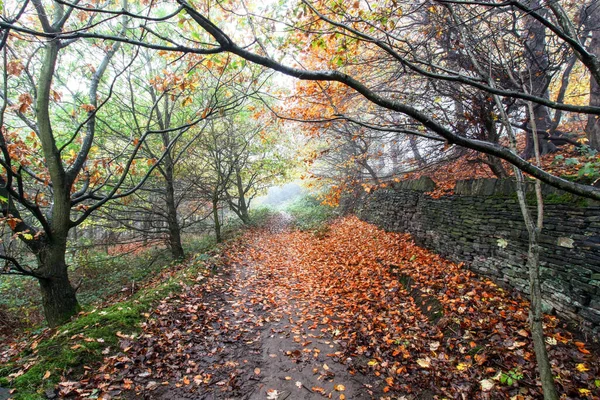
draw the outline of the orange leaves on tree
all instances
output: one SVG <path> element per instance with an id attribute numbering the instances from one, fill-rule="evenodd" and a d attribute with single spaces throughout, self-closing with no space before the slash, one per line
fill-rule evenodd
<path id="1" fill-rule="evenodd" d="M 18 110 L 20 113 L 24 113 L 29 110 L 33 100 L 32 96 L 28 93 L 22 93 L 18 98 L 19 101 Z"/>
<path id="2" fill-rule="evenodd" d="M 89 113 L 90 112 L 92 112 L 96 110 L 96 107 L 94 105 L 88 104 L 82 104 L 80 107 L 85 111 Z"/>
<path id="3" fill-rule="evenodd" d="M 20 75 L 24 69 L 24 64 L 19 60 L 11 60 L 7 65 L 7 71 L 8 75 L 16 76 L 20 76 Z"/>

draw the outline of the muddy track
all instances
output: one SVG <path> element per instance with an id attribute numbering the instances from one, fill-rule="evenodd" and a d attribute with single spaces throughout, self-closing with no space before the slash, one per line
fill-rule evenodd
<path id="1" fill-rule="evenodd" d="M 208 278 L 178 296 L 174 296 L 161 304 L 154 322 L 148 320 L 148 336 L 156 336 L 156 325 L 164 325 L 157 331 L 169 336 L 176 332 L 195 332 L 195 336 L 177 334 L 179 340 L 186 340 L 194 344 L 181 347 L 186 354 L 183 358 L 165 354 L 158 356 L 152 351 L 150 355 L 143 350 L 144 346 L 154 348 L 151 343 L 136 342 L 138 356 L 134 367 L 127 375 L 140 390 L 127 393 L 127 398 L 169 399 L 321 399 L 330 394 L 333 398 L 370 399 L 381 389 L 372 385 L 366 376 L 356 372 L 351 373 L 342 362 L 342 353 L 338 342 L 322 331 L 319 325 L 304 322 L 298 310 L 307 306 L 299 307 L 294 298 L 293 288 L 273 285 L 274 276 L 264 275 L 265 266 L 240 260 L 226 260 L 223 271 Z M 290 219 L 285 215 L 273 220 L 265 234 L 276 235 L 286 232 Z M 288 262 L 294 262 L 295 254 L 281 247 L 281 257 Z M 256 288 L 272 287 L 275 293 L 267 297 Z M 168 325 L 164 321 L 163 314 L 169 314 Z M 196 316 L 190 316 L 190 310 L 196 310 Z M 257 251 L 249 244 L 248 251 Z M 160 339 L 150 339 L 156 344 Z"/>

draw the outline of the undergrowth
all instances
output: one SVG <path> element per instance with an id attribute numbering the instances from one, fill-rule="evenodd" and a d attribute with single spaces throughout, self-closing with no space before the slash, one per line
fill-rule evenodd
<path id="1" fill-rule="evenodd" d="M 165 267 L 165 279 L 142 289 L 128 299 L 104 308 L 92 308 L 81 313 L 77 318 L 55 330 L 48 330 L 36 339 L 13 361 L 0 368 L 0 385 L 15 388 L 14 400 L 37 399 L 42 398 L 45 390 L 54 388 L 58 382 L 80 375 L 85 368 L 90 368 L 107 354 L 113 354 L 118 347 L 120 339 L 126 336 L 135 337 L 140 331 L 140 323 L 148 316 L 147 312 L 153 305 L 173 292 L 179 290 L 181 284 L 191 283 L 207 263 L 198 257 L 189 266 L 169 275 Z"/>
<path id="2" fill-rule="evenodd" d="M 169 255 L 165 248 L 151 247 L 138 253 L 112 255 L 99 248 L 87 249 L 70 255 L 70 278 L 72 283 L 78 287 L 77 296 L 79 302 L 83 307 L 103 301 L 123 291 L 129 290 L 157 272 L 169 261 Z M 43 314 L 41 304 L 41 297 L 37 281 L 31 278 L 16 276 L 3 276 L 0 280 L 0 306 L 11 319 L 13 326 L 8 328 L 25 330 L 43 326 Z"/>
<path id="3" fill-rule="evenodd" d="M 293 218 L 293 224 L 299 229 L 303 231 L 312 231 L 318 233 L 326 229 L 327 223 L 336 216 L 334 208 L 322 204 L 320 200 L 313 196 L 307 195 L 294 201 L 285 208 L 285 211 L 289 213 Z"/>
<path id="4" fill-rule="evenodd" d="M 44 399 L 46 390 L 53 391 L 58 382 L 78 378 L 86 368 L 91 368 L 104 357 L 119 351 L 119 342 L 124 337 L 133 337 L 140 332 L 140 324 L 147 316 L 153 305 L 173 292 L 180 290 L 180 285 L 190 283 L 211 265 L 211 250 L 215 249 L 214 239 L 206 236 L 187 239 L 185 246 L 189 254 L 195 254 L 182 264 L 168 263 L 164 249 L 156 249 L 136 255 L 112 258 L 108 263 L 97 262 L 97 271 L 87 271 L 87 290 L 78 296 L 83 306 L 83 311 L 73 320 L 56 329 L 39 328 L 31 335 L 23 337 L 16 347 L 22 350 L 17 354 L 13 354 L 9 361 L 0 367 L 0 386 L 11 388 L 14 392 L 11 398 L 17 400 Z M 97 301 L 123 291 L 124 282 L 138 282 L 138 285 L 125 286 L 129 296 L 125 300 L 103 307 Z M 31 306 L 25 303 L 24 308 Z M 102 259 L 101 255 L 94 256 Z"/>

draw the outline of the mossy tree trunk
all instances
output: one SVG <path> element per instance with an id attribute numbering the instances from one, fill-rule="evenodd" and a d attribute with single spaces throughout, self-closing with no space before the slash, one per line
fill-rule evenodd
<path id="1" fill-rule="evenodd" d="M 79 311 L 79 305 L 76 296 L 76 291 L 71 284 L 68 275 L 68 267 L 65 259 L 66 249 L 66 238 L 52 239 L 46 244 L 38 255 L 38 273 L 40 274 L 39 281 L 41 291 L 44 314 L 47 322 L 50 327 L 54 327 L 62 324 L 67 321 Z"/>

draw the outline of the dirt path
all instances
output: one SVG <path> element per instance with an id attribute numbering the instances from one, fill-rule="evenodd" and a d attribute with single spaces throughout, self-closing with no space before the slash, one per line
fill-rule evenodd
<path id="1" fill-rule="evenodd" d="M 527 301 L 514 293 L 510 293 L 458 266 L 415 245 L 407 235 L 387 233 L 354 218 L 343 219 L 317 234 L 290 231 L 285 215 L 263 231 L 252 231 L 228 245 L 209 273 L 200 274 L 194 284 L 185 284 L 148 314 L 141 337 L 121 337 L 121 352 L 100 368 L 97 375 L 101 381 L 90 381 L 90 385 L 113 397 L 157 399 L 340 399 L 421 400 L 433 398 L 503 399 L 536 399 L 541 397 L 527 321 Z M 546 318 L 549 351 L 568 399 L 600 395 L 599 381 L 600 361 L 579 342 L 574 342 L 555 317 Z M 500 375 L 508 370 L 519 377 L 511 384 L 501 383 Z"/>
<path id="2" fill-rule="evenodd" d="M 306 321 L 303 312 L 310 307 L 311 299 L 296 300 L 300 297 L 287 280 L 278 281 L 282 272 L 252 258 L 264 253 L 277 252 L 282 267 L 296 263 L 298 255 L 293 249 L 283 244 L 290 220 L 288 216 L 282 215 L 274 221 L 264 233 L 274 240 L 275 245 L 265 249 L 259 235 L 257 241 L 245 241 L 225 258 L 223 272 L 200 280 L 197 286 L 187 288 L 184 292 L 165 300 L 155 311 L 156 318 L 150 318 L 145 328 L 147 338 L 132 342 L 138 356 L 134 367 L 128 374 L 132 386 L 141 389 L 127 395 L 133 398 L 166 399 L 323 399 L 324 395 L 339 399 L 372 399 L 378 389 L 368 377 L 355 371 L 351 375 L 347 366 L 340 363 L 342 353 L 338 341 L 331 338 L 322 325 Z M 305 283 L 295 278 L 295 283 L 300 286 Z M 184 332 L 195 332 L 193 337 Z M 171 354 L 164 353 L 170 346 Z"/>
<path id="3" fill-rule="evenodd" d="M 257 366 L 260 370 L 258 384 L 247 398 L 255 400 L 268 398 L 287 399 L 317 399 L 330 394 L 335 398 L 362 399 L 369 399 L 373 397 L 373 384 L 367 377 L 361 374 L 350 374 L 347 367 L 338 361 L 341 351 L 338 341 L 331 338 L 322 325 L 306 321 L 303 311 L 310 307 L 311 299 L 298 300 L 298 291 L 284 282 L 278 283 L 277 273 L 263 273 L 270 267 L 262 263 L 241 263 L 236 273 L 246 285 L 242 285 L 239 294 L 239 298 L 246 298 L 263 305 L 263 315 L 264 325 L 259 333 L 259 340 L 262 358 L 258 362 Z M 289 265 L 298 261 L 298 256 L 292 248 L 278 241 L 278 234 L 283 240 L 288 220 L 284 215 L 283 221 L 272 226 L 271 233 L 274 242 L 282 245 L 271 249 L 279 253 L 278 260 L 284 265 Z M 258 242 L 255 247 L 263 251 L 268 251 Z M 304 282 L 297 279 L 294 283 L 301 286 Z"/>

